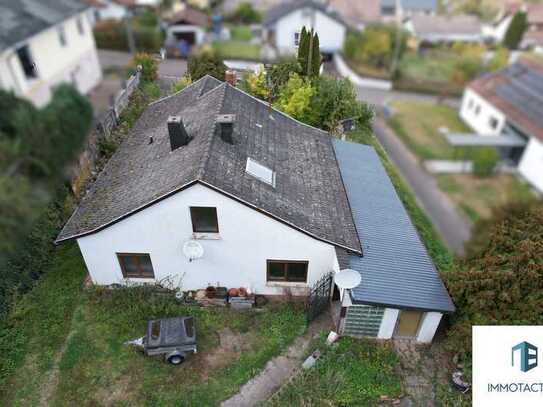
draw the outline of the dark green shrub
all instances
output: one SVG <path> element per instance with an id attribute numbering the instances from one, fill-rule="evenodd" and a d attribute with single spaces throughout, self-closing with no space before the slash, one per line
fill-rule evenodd
<path id="1" fill-rule="evenodd" d="M 188 71 L 192 81 L 196 81 L 207 74 L 212 76 L 224 82 L 225 74 L 227 68 L 222 59 L 215 52 L 208 50 L 202 52 L 189 56 L 188 63 Z"/>
<path id="2" fill-rule="evenodd" d="M 301 66 L 298 61 L 295 57 L 285 57 L 280 59 L 277 63 L 273 64 L 269 71 L 270 80 L 273 85 L 273 91 L 275 97 L 277 95 L 281 87 L 285 85 L 288 81 L 291 73 L 301 74 Z"/>
<path id="3" fill-rule="evenodd" d="M 146 53 L 137 53 L 132 60 L 130 64 L 130 69 L 134 71 L 138 66 L 142 66 L 142 71 L 141 78 L 143 82 L 153 82 L 157 79 L 158 75 L 158 63 L 154 57 Z"/>
<path id="4" fill-rule="evenodd" d="M 512 20 L 504 38 L 503 43 L 504 46 L 510 49 L 516 49 L 518 46 L 528 26 L 527 21 L 527 17 L 525 12 L 520 11 L 515 14 Z"/>
<path id="5" fill-rule="evenodd" d="M 250 2 L 241 2 L 235 10 L 228 18 L 230 21 L 239 23 L 248 24 L 258 23 L 262 21 L 262 16 L 260 12 L 254 9 Z"/>
<path id="6" fill-rule="evenodd" d="M 96 42 L 98 48 L 128 51 L 128 44 L 125 23 L 112 20 L 106 20 L 97 23 L 94 29 L 94 34 Z M 132 24 L 132 30 L 137 51 L 150 52 L 158 52 L 161 46 L 162 40 L 162 33 L 155 27 L 139 24 Z"/>
<path id="7" fill-rule="evenodd" d="M 487 147 L 489 148 L 479 148 L 475 150 L 473 157 L 473 173 L 478 176 L 483 177 L 490 176 L 493 172 L 499 159 L 499 155 L 495 148 Z"/>

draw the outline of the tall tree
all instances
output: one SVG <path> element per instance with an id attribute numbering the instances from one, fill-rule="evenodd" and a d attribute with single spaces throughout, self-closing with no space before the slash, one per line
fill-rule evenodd
<path id="1" fill-rule="evenodd" d="M 311 29 L 310 31 L 306 30 L 304 25 L 302 29 L 300 39 L 298 51 L 298 60 L 301 67 L 301 74 L 305 76 L 312 77 L 318 76 L 319 74 L 320 65 L 321 61 L 318 34 Z"/>
<path id="2" fill-rule="evenodd" d="M 503 43 L 504 46 L 510 49 L 516 49 L 518 46 L 527 28 L 527 17 L 525 12 L 520 11 L 516 13 L 511 22 L 504 38 Z"/>
<path id="3" fill-rule="evenodd" d="M 320 51 L 319 42 L 319 38 L 317 33 L 315 33 L 313 39 L 312 55 L 311 64 L 312 64 L 311 75 L 313 77 L 318 77 L 320 73 L 321 58 Z"/>
<path id="4" fill-rule="evenodd" d="M 298 48 L 298 61 L 301 67 L 302 74 L 306 74 L 304 73 L 307 72 L 307 61 L 309 53 L 309 34 L 304 26 L 301 31 L 299 39 Z"/>

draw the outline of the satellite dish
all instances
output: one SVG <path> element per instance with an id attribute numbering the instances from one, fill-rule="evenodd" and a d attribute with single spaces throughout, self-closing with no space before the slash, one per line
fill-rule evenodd
<path id="1" fill-rule="evenodd" d="M 358 286 L 361 282 L 361 277 L 360 273 L 354 270 L 350 269 L 345 269 L 334 275 L 334 279 L 335 283 L 339 288 L 346 289 L 351 289 Z"/>
<path id="2" fill-rule="evenodd" d="M 204 250 L 201 244 L 195 240 L 190 240 L 186 242 L 185 242 L 183 246 L 183 254 L 188 258 L 190 262 L 194 260 L 202 257 L 204 253 Z"/>

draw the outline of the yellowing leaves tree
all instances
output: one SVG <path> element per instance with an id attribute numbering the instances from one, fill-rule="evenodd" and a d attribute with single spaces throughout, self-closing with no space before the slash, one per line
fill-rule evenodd
<path id="1" fill-rule="evenodd" d="M 283 87 L 275 104 L 275 107 L 289 115 L 297 119 L 301 120 L 304 116 L 309 107 L 313 91 L 310 81 L 305 80 L 295 73 L 291 73 L 288 82 Z"/>

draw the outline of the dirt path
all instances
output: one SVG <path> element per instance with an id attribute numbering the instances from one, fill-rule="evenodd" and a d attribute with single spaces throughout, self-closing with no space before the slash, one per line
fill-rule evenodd
<path id="1" fill-rule="evenodd" d="M 77 307 L 74 311 L 70 325 L 70 330 L 62 346 L 55 357 L 52 367 L 45 375 L 45 379 L 40 388 L 39 407 L 45 407 L 49 406 L 59 381 L 59 364 L 66 349 L 76 331 L 74 328 L 76 316 L 78 313 Z"/>
<path id="2" fill-rule="evenodd" d="M 324 313 L 310 325 L 306 333 L 295 340 L 283 355 L 278 356 L 269 361 L 261 373 L 242 386 L 239 392 L 229 399 L 220 404 L 221 407 L 252 407 L 266 400 L 294 375 L 297 374 L 301 366 L 302 358 L 306 353 L 311 340 L 321 332 L 330 330 L 332 327 L 332 321 L 329 313 Z"/>

